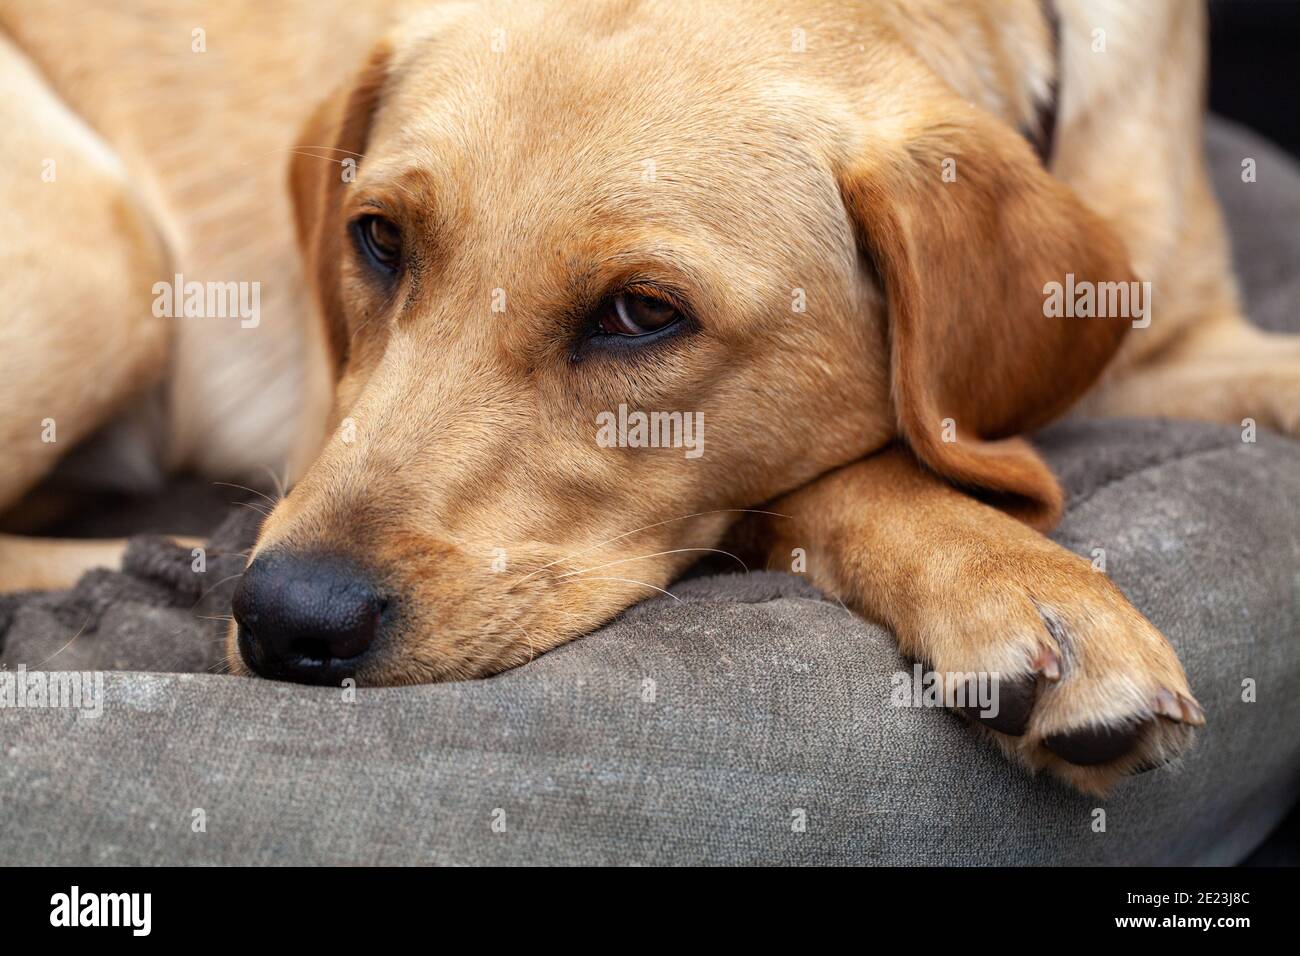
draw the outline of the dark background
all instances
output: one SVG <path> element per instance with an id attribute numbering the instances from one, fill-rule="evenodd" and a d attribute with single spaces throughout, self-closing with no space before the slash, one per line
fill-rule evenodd
<path id="1" fill-rule="evenodd" d="M 1252 128 L 1300 158 L 1300 4 L 1300 0 L 1211 0 L 1209 109 Z M 1247 865 L 1300 865 L 1300 809 L 1295 810 L 1268 842 L 1246 861 Z"/>
<path id="2" fill-rule="evenodd" d="M 1210 5 L 1210 110 L 1252 128 L 1300 158 L 1300 97 L 1298 93 L 1300 70 L 1300 0 L 1213 0 Z"/>

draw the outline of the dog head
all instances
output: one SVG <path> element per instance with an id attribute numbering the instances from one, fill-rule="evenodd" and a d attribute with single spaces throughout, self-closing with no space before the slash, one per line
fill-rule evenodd
<path id="1" fill-rule="evenodd" d="M 539 9 L 456 6 L 407 21 L 308 122 L 290 173 L 300 239 L 337 382 L 330 431 L 316 460 L 268 518 L 238 592 L 231 650 L 239 670 L 317 682 L 403 683 L 488 675 L 591 630 L 634 602 L 662 591 L 690 562 L 716 548 L 737 514 L 895 441 L 905 441 L 929 467 L 1039 526 L 1056 520 L 1061 495 L 1048 469 L 1016 435 L 1058 413 L 1090 384 L 1119 342 L 1123 323 L 1044 316 L 1043 285 L 1071 273 L 1083 281 L 1128 279 L 1121 246 L 1003 122 L 964 101 L 882 24 L 868 56 L 850 51 L 815 59 L 790 49 L 791 22 L 720 6 L 704 11 L 563 3 Z"/>

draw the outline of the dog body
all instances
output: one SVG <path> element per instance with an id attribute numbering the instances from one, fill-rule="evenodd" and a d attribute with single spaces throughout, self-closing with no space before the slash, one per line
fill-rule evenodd
<path id="1" fill-rule="evenodd" d="M 947 673 L 999 673 L 1008 691 L 989 733 L 1015 758 L 1097 791 L 1140 766 L 1177 756 L 1203 718 L 1171 647 L 1102 574 L 1041 536 L 1062 509 L 1056 480 L 1020 435 L 1067 410 L 1257 422 L 1296 434 L 1300 407 L 1300 344 L 1252 330 L 1241 318 L 1225 240 L 1200 153 L 1205 16 L 1194 3 L 1075 2 L 393 4 L 149 4 L 137 20 L 67 2 L 0 4 L 0 74 L 10 155 L 35 171 L 57 153 L 55 182 L 7 181 L 3 284 L 20 311 L 0 358 L 0 427 L 17 454 L 0 475 L 0 500 L 11 506 L 77 441 L 123 413 L 151 382 L 166 388 L 166 425 L 143 434 L 160 466 L 246 478 L 268 463 L 287 468 L 295 487 L 267 519 L 237 601 L 231 667 L 295 679 L 392 683 L 492 674 L 579 635 L 668 584 L 702 553 L 742 548 L 779 568 L 800 548 L 816 585 L 894 630 L 904 651 Z M 621 407 L 699 414 L 707 425 L 707 452 L 601 446 L 595 423 Z M 157 317 L 157 281 L 259 282 L 258 320 Z M 64 576 L 103 556 L 6 539 L 0 543 L 0 574 L 9 586 Z M 1083 315 L 1051 313 L 1048 288 L 1072 311 L 1077 287 L 1097 292 Z M 38 441 L 45 418 L 61 429 L 56 443 Z"/>

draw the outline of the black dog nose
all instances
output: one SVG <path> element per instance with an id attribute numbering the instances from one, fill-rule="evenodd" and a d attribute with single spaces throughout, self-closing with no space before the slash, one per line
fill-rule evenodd
<path id="1" fill-rule="evenodd" d="M 262 676 L 307 683 L 335 684 L 356 671 L 361 658 L 375 639 L 386 604 L 377 594 L 364 571 L 339 556 L 269 551 L 250 563 L 233 597 L 233 612 L 238 625 L 238 648 L 247 665 Z"/>

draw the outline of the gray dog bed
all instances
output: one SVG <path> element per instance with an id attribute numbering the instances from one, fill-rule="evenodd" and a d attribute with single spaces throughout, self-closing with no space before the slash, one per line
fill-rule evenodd
<path id="1" fill-rule="evenodd" d="M 892 675 L 908 668 L 889 634 L 828 602 L 796 576 L 764 573 L 693 577 L 590 636 L 489 681 L 355 692 L 240 679 L 220 674 L 221 617 L 258 517 L 241 507 L 219 524 L 202 576 L 190 571 L 190 554 L 153 537 L 134 541 L 124 573 L 94 572 L 69 591 L 0 599 L 0 662 L 10 669 L 108 670 L 99 717 L 64 709 L 0 708 L 0 853 L 7 862 L 54 863 L 1117 863 L 1235 863 L 1248 856 L 1286 814 L 1300 783 L 1300 445 L 1263 430 L 1252 445 L 1233 427 L 1133 420 L 1063 423 L 1042 434 L 1039 442 L 1069 491 L 1068 513 L 1055 539 L 1083 555 L 1103 546 L 1110 575 L 1176 646 L 1210 723 L 1185 761 L 1132 779 L 1104 802 L 1014 769 L 956 718 L 942 711 L 891 707 Z M 1298 330 L 1294 306 L 1300 291 L 1300 174 L 1282 155 L 1249 134 L 1216 123 L 1208 140 L 1253 318 L 1266 328 Z M 181 486 L 165 509 L 143 519 L 161 530 L 204 530 L 218 525 L 212 490 Z M 1258 183 L 1239 181 L 1244 156 L 1258 160 Z M 1243 682 L 1254 682 L 1255 701 L 1243 700 Z"/>

